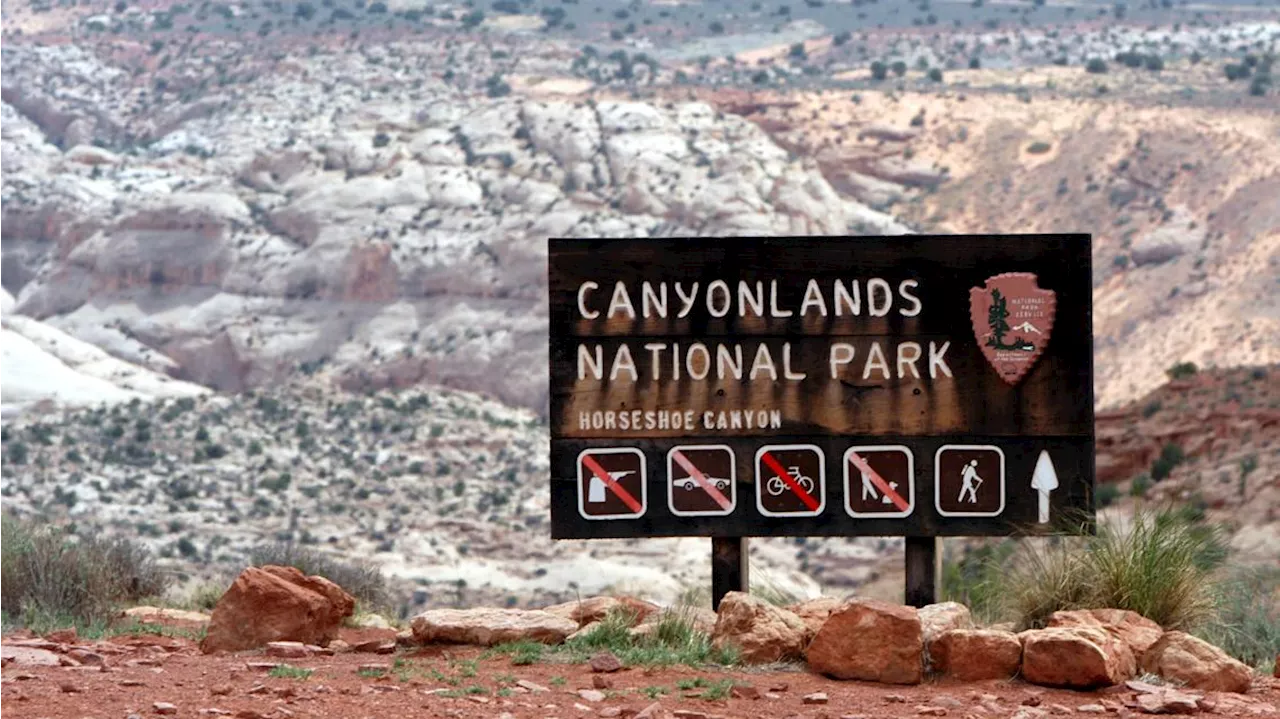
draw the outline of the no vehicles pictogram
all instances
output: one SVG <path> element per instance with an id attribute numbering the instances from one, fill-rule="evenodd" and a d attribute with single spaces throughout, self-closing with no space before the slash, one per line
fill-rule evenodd
<path id="1" fill-rule="evenodd" d="M 670 510 L 677 516 L 722 516 L 732 512 L 736 504 L 736 463 L 733 451 L 726 445 L 682 445 L 673 448 L 668 454 L 668 497 Z"/>

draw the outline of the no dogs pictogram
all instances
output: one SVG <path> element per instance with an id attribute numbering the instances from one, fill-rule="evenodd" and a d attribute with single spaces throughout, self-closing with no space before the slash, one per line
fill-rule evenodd
<path id="1" fill-rule="evenodd" d="M 668 454 L 668 497 L 670 510 L 677 516 L 720 516 L 730 514 L 736 505 L 736 470 L 734 452 L 726 445 L 686 445 L 674 447 Z"/>
<path id="2" fill-rule="evenodd" d="M 756 453 L 756 488 L 757 506 L 761 514 L 768 516 L 818 516 L 825 507 L 825 459 L 821 449 L 814 445 L 771 445 L 763 447 Z"/>
<path id="3" fill-rule="evenodd" d="M 579 455 L 577 463 L 578 485 L 578 506 L 581 516 L 589 520 L 635 518 L 644 514 L 646 507 L 646 484 L 645 457 L 640 450 L 633 448 L 584 449 Z"/>
<path id="4" fill-rule="evenodd" d="M 910 515 L 914 509 L 914 465 L 912 453 L 907 447 L 900 445 L 858 446 L 849 448 L 844 455 L 845 504 L 847 513 L 856 518 L 902 518 Z"/>

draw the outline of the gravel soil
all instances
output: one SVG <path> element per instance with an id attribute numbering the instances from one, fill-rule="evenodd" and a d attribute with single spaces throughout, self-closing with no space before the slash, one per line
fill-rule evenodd
<path id="1" fill-rule="evenodd" d="M 628 668 L 612 673 L 593 673 L 589 665 L 542 660 L 529 665 L 514 665 L 511 657 L 487 655 L 475 647 L 399 648 L 394 654 L 348 653 L 285 660 L 258 651 L 205 656 L 190 639 L 147 635 L 123 635 L 99 642 L 76 642 L 104 658 L 105 669 L 98 666 L 37 666 L 11 660 L 0 671 L 0 695 L 4 718 L 117 719 L 161 717 L 235 717 L 241 719 L 428 717 L 504 719 L 598 717 L 627 719 L 659 702 L 662 711 L 649 711 L 639 719 L 783 718 L 788 719 L 871 719 L 931 716 L 1030 719 L 1055 716 L 1137 716 L 1134 691 L 1121 686 L 1090 693 L 1045 689 L 1016 680 L 969 683 L 932 680 L 918 686 L 893 686 L 826 679 L 795 666 L 731 671 L 682 667 Z M 1280 680 L 1259 676 L 1250 695 L 1211 694 L 1205 697 L 1206 716 L 1280 717 Z M 395 636 L 387 630 L 344 631 L 343 639 L 352 644 Z M 278 664 L 313 670 L 307 677 L 280 676 L 289 669 L 271 669 Z M 22 642 L 22 635 L 5 637 L 5 642 Z"/>

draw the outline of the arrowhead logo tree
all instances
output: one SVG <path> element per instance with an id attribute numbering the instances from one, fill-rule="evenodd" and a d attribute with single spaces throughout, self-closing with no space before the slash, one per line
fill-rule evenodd
<path id="1" fill-rule="evenodd" d="M 970 288 L 970 309 L 974 333 L 984 357 L 1006 383 L 1016 385 L 1030 371 L 1048 344 L 1053 325 L 1057 295 L 1051 290 L 1039 288 L 1036 275 L 1031 273 L 1004 273 L 987 279 L 983 288 Z"/>

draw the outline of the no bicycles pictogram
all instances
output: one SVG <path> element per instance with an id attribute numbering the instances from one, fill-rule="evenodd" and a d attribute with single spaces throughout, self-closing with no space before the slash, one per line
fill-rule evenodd
<path id="1" fill-rule="evenodd" d="M 818 516 L 825 507 L 825 459 L 821 449 L 814 445 L 771 445 L 760 448 L 756 456 L 756 486 L 757 506 L 761 514 L 768 516 Z"/>

